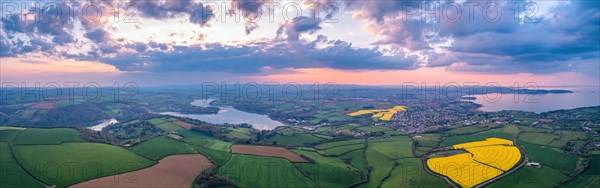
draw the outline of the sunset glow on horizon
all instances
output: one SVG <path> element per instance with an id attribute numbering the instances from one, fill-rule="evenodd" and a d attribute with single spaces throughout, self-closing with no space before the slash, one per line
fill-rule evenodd
<path id="1" fill-rule="evenodd" d="M 514 12 L 511 6 L 532 6 L 521 2 L 497 1 L 480 3 L 476 10 L 491 6 L 502 13 L 476 11 L 469 16 L 464 2 L 457 3 L 463 12 L 445 8 L 446 4 L 429 2 L 433 4 L 397 1 L 323 1 L 303 0 L 266 2 L 241 0 L 193 1 L 124 1 L 136 7 L 138 11 L 132 11 L 126 6 L 110 1 L 102 1 L 95 4 L 85 1 L 78 6 L 66 1 L 10 1 L 2 3 L 0 42 L 0 73 L 2 81 L 19 82 L 37 82 L 82 79 L 109 83 L 113 81 L 134 82 L 145 85 L 196 84 L 220 79 L 227 82 L 252 81 L 268 82 L 273 81 L 306 83 L 321 82 L 335 82 L 339 84 L 374 85 L 399 85 L 405 82 L 434 84 L 439 83 L 494 82 L 504 86 L 534 82 L 539 85 L 570 86 L 577 85 L 600 86 L 600 48 L 599 39 L 600 25 L 596 24 L 600 19 L 599 6 L 594 1 L 532 1 L 539 11 L 533 17 L 528 11 Z M 417 8 L 432 4 L 440 9 L 437 17 L 405 9 L 409 5 Z M 69 8 L 90 10 L 91 5 L 102 9 L 98 16 L 58 10 Z M 169 78 L 155 81 L 157 77 Z M 250 3 L 257 6 L 243 6 Z"/>

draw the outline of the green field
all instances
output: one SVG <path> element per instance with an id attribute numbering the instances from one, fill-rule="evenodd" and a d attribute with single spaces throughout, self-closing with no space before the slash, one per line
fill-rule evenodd
<path id="1" fill-rule="evenodd" d="M 382 154 L 391 159 L 397 159 L 405 157 L 413 157 L 412 152 L 412 144 L 411 140 L 406 137 L 403 136 L 399 137 L 393 137 L 382 139 L 376 139 L 368 141 L 368 149 L 377 151 Z"/>
<path id="2" fill-rule="evenodd" d="M 149 158 L 153 160 L 159 160 L 165 157 L 170 155 L 181 154 L 188 154 L 195 153 L 189 146 L 181 142 L 165 136 L 160 136 L 136 145 L 133 147 L 129 148 L 129 150 L 142 156 Z"/>
<path id="3" fill-rule="evenodd" d="M 0 142 L 0 187 L 6 188 L 21 187 L 45 187 L 39 183 L 25 172 L 19 165 L 12 155 L 8 143 Z"/>
<path id="4" fill-rule="evenodd" d="M 385 188 L 408 187 L 448 187 L 445 181 L 441 179 L 426 172 L 423 166 L 422 162 L 420 158 L 403 158 L 405 159 L 398 160 L 397 164 L 391 172 L 389 177 L 385 179 L 381 187 Z"/>
<path id="5" fill-rule="evenodd" d="M 552 187 L 566 177 L 566 176 L 559 171 L 550 167 L 543 167 L 538 169 L 531 167 L 524 166 L 518 170 L 514 173 L 495 181 L 485 187 L 488 188 L 495 188 L 518 187 Z"/>
<path id="6" fill-rule="evenodd" d="M 468 126 L 465 126 L 453 129 L 444 133 L 452 135 L 459 134 L 464 134 L 480 132 L 486 130 L 490 128 L 491 127 L 472 125 Z"/>
<path id="7" fill-rule="evenodd" d="M 319 187 L 314 182 L 306 177 L 291 163 L 287 159 L 271 157 L 265 157 L 249 155 L 242 155 L 234 154 L 226 164 L 219 168 L 217 174 L 224 176 L 232 180 L 240 187 L 299 187 L 303 188 L 310 187 Z"/>
<path id="8" fill-rule="evenodd" d="M 17 135 L 13 142 L 14 145 L 26 145 L 49 144 L 59 144 L 67 142 L 86 142 L 80 136 L 79 132 L 77 130 L 69 128 L 56 128 L 50 129 L 34 128 L 30 128 Z"/>
<path id="9" fill-rule="evenodd" d="M 558 136 L 548 133 L 540 133 L 528 132 L 524 132 L 526 133 L 522 133 L 519 137 L 519 141 L 520 140 L 534 144 L 541 145 L 546 145 L 553 141 Z"/>
<path id="10" fill-rule="evenodd" d="M 355 144 L 353 145 L 344 145 L 336 147 L 334 147 L 319 151 L 319 153 L 326 154 L 324 155 L 329 155 L 338 156 L 346 153 L 352 151 L 364 148 L 366 146 L 363 144 Z"/>
<path id="11" fill-rule="evenodd" d="M 593 187 L 599 184 L 600 184 L 600 155 L 593 155 L 590 162 L 588 167 L 584 170 L 582 174 L 577 177 L 571 182 L 570 182 L 564 187 Z"/>
<path id="12" fill-rule="evenodd" d="M 508 125 L 506 126 L 498 129 L 494 129 L 486 131 L 473 134 L 456 136 L 444 137 L 441 145 L 446 146 L 451 146 L 457 144 L 468 142 L 479 141 L 484 140 L 491 137 L 502 138 L 506 139 L 511 140 L 518 134 L 518 130 L 516 126 Z"/>
<path id="13" fill-rule="evenodd" d="M 167 122 L 167 123 L 156 124 L 155 126 L 167 132 L 173 132 L 178 131 L 185 130 L 185 129 L 178 125 L 171 122 Z"/>
<path id="14" fill-rule="evenodd" d="M 231 153 L 224 151 L 216 150 L 203 147 L 198 147 L 197 150 L 200 153 L 204 155 L 216 164 L 221 165 L 222 165 L 228 160 L 231 155 Z"/>
<path id="15" fill-rule="evenodd" d="M 211 137 L 201 132 L 182 130 L 184 131 L 179 131 L 177 132 L 183 136 L 183 141 L 191 145 L 198 146 L 199 146 L 212 149 L 217 150 L 229 152 L 230 151 L 230 147 L 232 143 L 219 140 L 213 137 Z"/>
<path id="16" fill-rule="evenodd" d="M 366 155 L 368 163 L 371 169 L 369 180 L 368 182 L 359 186 L 360 187 L 377 187 L 381 184 L 383 179 L 390 173 L 394 165 L 394 161 L 390 158 L 383 154 L 373 149 L 369 146 L 366 151 Z"/>
<path id="17" fill-rule="evenodd" d="M 576 167 L 578 159 L 578 157 L 573 155 L 568 154 L 554 148 L 541 146 L 524 142 L 519 142 L 519 145 L 523 147 L 527 152 L 530 161 L 535 162 L 539 162 L 543 166 L 547 166 L 555 169 L 561 172 L 566 175 L 570 174 Z"/>
<path id="18" fill-rule="evenodd" d="M 7 130 L 17 130 L 19 131 L 26 130 L 26 128 L 20 127 L 4 126 L 0 126 L 0 131 Z"/>
<path id="19" fill-rule="evenodd" d="M 16 135 L 20 132 L 22 131 L 18 130 L 0 130 L 0 142 L 9 142 L 13 140 Z"/>
<path id="20" fill-rule="evenodd" d="M 329 142 L 317 145 L 317 146 L 314 147 L 320 149 L 325 149 L 334 147 L 346 145 L 350 145 L 364 143 L 364 139 L 352 139 L 354 140 L 349 140 L 333 142 Z"/>
<path id="21" fill-rule="evenodd" d="M 323 187 L 344 187 L 361 181 L 361 173 L 357 169 L 350 165 L 343 162 L 342 159 L 334 157 L 324 157 L 317 153 L 308 151 L 296 150 L 291 150 L 298 154 L 306 156 L 315 161 L 312 163 L 294 163 L 298 168 L 306 174 L 320 186 Z"/>
<path id="22" fill-rule="evenodd" d="M 424 147 L 435 147 L 438 145 L 441 138 L 441 135 L 439 134 L 419 134 L 421 135 L 417 135 L 413 136 L 413 139 L 415 139 L 417 143 L 415 143 L 416 145 Z"/>
<path id="23" fill-rule="evenodd" d="M 351 160 L 351 165 L 353 166 L 362 173 L 365 174 L 367 170 L 366 169 L 366 164 L 364 151 L 362 148 L 361 150 L 357 150 L 349 152 L 339 157 L 343 159 L 345 158 Z"/>
<path id="24" fill-rule="evenodd" d="M 303 133 L 298 134 L 286 135 L 278 134 L 273 136 L 267 139 L 269 142 L 275 142 L 280 145 L 298 146 L 300 145 L 312 143 L 324 140 L 323 138 L 318 137 L 311 134 Z"/>
<path id="25" fill-rule="evenodd" d="M 230 139 L 242 140 L 246 140 L 251 139 L 250 133 L 250 129 L 248 128 L 237 128 L 227 127 L 229 128 L 225 128 L 229 131 L 231 131 L 224 135 Z"/>
<path id="26" fill-rule="evenodd" d="M 560 131 L 560 136 L 556 139 L 552 141 L 549 145 L 549 146 L 553 147 L 560 148 L 564 147 L 569 141 L 582 141 L 587 139 L 587 135 L 583 132 L 567 131 Z"/>
<path id="27" fill-rule="evenodd" d="M 58 145 L 38 145 L 14 146 L 14 154 L 16 159 L 31 173 L 36 177 L 49 184 L 59 187 L 65 187 L 79 182 L 115 174 L 126 172 L 143 168 L 153 165 L 155 162 L 142 157 L 122 148 L 103 144 L 89 143 L 65 143 Z"/>

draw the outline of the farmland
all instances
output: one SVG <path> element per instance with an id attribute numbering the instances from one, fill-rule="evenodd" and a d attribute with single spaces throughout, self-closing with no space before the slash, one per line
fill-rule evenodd
<path id="1" fill-rule="evenodd" d="M 427 159 L 427 165 L 432 171 L 445 176 L 463 187 L 471 187 L 480 184 L 497 176 L 512 168 L 521 158 L 521 154 L 518 148 L 514 146 L 512 141 L 498 138 L 487 138 L 486 140 L 459 144 L 452 146 L 456 149 L 463 149 L 469 152 L 443 157 L 436 157 Z"/>
<path id="2" fill-rule="evenodd" d="M 536 127 L 506 122 L 461 123 L 430 132 L 403 132 L 389 125 L 393 120 L 383 122 L 376 119 L 355 117 L 342 118 L 345 114 L 366 109 L 386 109 L 385 102 L 374 106 L 336 108 L 338 112 L 320 111 L 314 117 L 324 124 L 313 129 L 298 127 L 279 127 L 273 130 L 257 130 L 248 125 L 220 125 L 169 116 L 151 115 L 147 117 L 121 123 L 100 132 L 79 128 L 34 128 L 0 127 L 1 162 L 20 168 L 9 168 L 9 174 L 2 172 L 2 188 L 21 183 L 30 187 L 40 187 L 46 185 L 86 187 L 106 186 L 111 187 L 321 187 L 443 187 L 453 186 L 472 187 L 485 183 L 485 187 L 574 187 L 594 185 L 598 174 L 594 167 L 598 164 L 597 150 L 593 149 L 595 136 L 575 129 L 561 129 L 543 124 Z M 124 184 L 134 172 L 138 183 Z M 329 118 L 348 122 L 341 125 L 329 124 Z M 106 141 L 122 138 L 128 140 L 127 144 Z M 540 168 L 525 166 L 525 162 L 540 163 Z M 309 121 L 306 116 L 299 117 L 298 121 Z M 288 106 L 277 106 L 278 109 L 295 108 Z M 426 118 L 441 114 L 430 112 Z M 482 121 L 486 116 L 475 116 Z M 580 171 L 580 176 L 569 178 Z M 74 173 L 58 173 L 58 171 L 69 171 Z"/>
<path id="3" fill-rule="evenodd" d="M 13 147 L 13 152 L 16 159 L 22 164 L 25 169 L 44 182 L 48 184 L 63 187 L 84 181 L 118 173 L 121 173 L 144 168 L 152 165 L 156 162 L 144 158 L 130 152 L 122 148 L 102 144 L 88 143 L 64 143 L 59 145 L 26 145 Z M 40 168 L 45 169 L 54 169 L 41 171 Z"/>
<path id="4" fill-rule="evenodd" d="M 25 145 L 48 144 L 60 144 L 66 142 L 80 142 L 84 141 L 80 136 L 78 131 L 74 129 L 66 128 L 46 129 L 34 128 L 30 128 L 20 133 L 13 141 L 14 145 Z"/>
<path id="5" fill-rule="evenodd" d="M 179 154 L 190 154 L 194 152 L 190 147 L 184 143 L 180 142 L 168 137 L 160 136 L 147 141 L 130 148 L 129 150 L 135 153 L 153 160 L 158 160 L 170 155 Z"/>
<path id="6" fill-rule="evenodd" d="M 12 155 L 8 143 L 4 142 L 0 142 L 0 165 L 0 182 L 0 187 L 45 187 L 29 175 L 22 169 Z"/>
<path id="7" fill-rule="evenodd" d="M 275 157 L 279 157 L 284 158 L 292 162 L 308 162 L 308 161 L 300 156 L 293 153 L 289 151 L 284 148 L 278 147 L 261 146 L 243 145 L 234 145 L 231 147 L 232 153 L 243 154 L 247 154 L 263 156 Z"/>
<path id="8" fill-rule="evenodd" d="M 389 177 L 384 180 L 381 186 L 383 188 L 408 187 L 447 187 L 445 182 L 439 178 L 427 173 L 424 168 L 422 162 L 420 158 L 406 158 L 398 160 L 392 171 Z"/>
<path id="9" fill-rule="evenodd" d="M 160 160 L 156 165 L 136 171 L 124 173 L 92 180 L 76 184 L 72 186 L 76 188 L 97 187 L 127 187 L 131 188 L 146 187 L 154 187 L 158 188 L 169 187 L 189 188 L 197 174 L 212 165 L 208 159 L 201 155 L 195 154 L 188 154 L 186 155 L 173 155 Z"/>
<path id="10" fill-rule="evenodd" d="M 369 114 L 373 114 L 372 118 L 384 121 L 390 121 L 391 119 L 397 112 L 402 111 L 406 111 L 406 106 L 395 106 L 395 107 L 387 109 L 383 109 L 365 110 L 360 110 L 356 112 L 350 113 L 347 115 L 352 117 L 356 116 L 359 116 Z"/>
<path id="11" fill-rule="evenodd" d="M 304 188 L 309 187 L 319 187 L 313 180 L 307 178 L 291 163 L 286 159 L 271 157 L 233 154 L 228 162 L 219 168 L 218 174 L 229 178 L 235 182 L 237 186 L 246 187 L 300 187 Z"/>
<path id="12" fill-rule="evenodd" d="M 315 162 L 309 163 L 294 163 L 299 169 L 305 173 L 321 187 L 329 187 L 348 186 L 361 181 L 361 173 L 354 167 L 343 162 L 343 160 L 339 158 L 333 157 L 325 157 L 315 152 L 296 150 L 292 151 L 300 155 L 303 155 L 309 158 Z"/>

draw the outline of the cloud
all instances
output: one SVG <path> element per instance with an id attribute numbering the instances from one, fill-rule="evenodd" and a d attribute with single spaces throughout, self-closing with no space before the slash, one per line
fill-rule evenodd
<path id="1" fill-rule="evenodd" d="M 102 29 L 96 29 L 96 30 L 86 33 L 84 36 L 94 42 L 99 43 L 105 43 L 112 40 L 111 38 L 111 34 L 106 31 Z"/>
<path id="2" fill-rule="evenodd" d="M 147 17 L 156 19 L 161 20 L 165 19 L 174 18 L 181 15 L 187 15 L 191 23 L 200 24 L 198 25 L 205 26 L 214 16 L 213 12 L 206 6 L 202 3 L 191 0 L 163 1 L 157 1 L 151 0 L 149 1 L 132 1 L 135 5 L 140 11 L 143 17 Z"/>
<path id="3" fill-rule="evenodd" d="M 580 1 L 562 2 L 549 10 L 547 15 L 539 13 L 532 17 L 528 17 L 531 13 L 524 11 L 517 17 L 521 20 L 515 21 L 514 8 L 516 2 L 521 9 L 525 6 L 525 1 L 466 1 L 456 5 L 461 6 L 462 13 L 453 8 L 444 9 L 450 1 L 347 1 L 348 10 L 353 11 L 356 17 L 369 21 L 368 31 L 384 38 L 374 43 L 381 45 L 391 45 L 423 54 L 427 57 L 428 61 L 425 65 L 430 67 L 449 66 L 447 70 L 460 71 L 514 73 L 547 73 L 567 71 L 576 71 L 589 72 L 590 66 L 599 70 L 600 32 L 600 7 L 597 1 Z M 424 7 L 430 10 L 445 10 L 447 14 L 438 14 L 438 20 L 430 14 L 423 14 Z M 467 4 L 476 4 L 473 12 L 468 12 Z M 415 5 L 420 8 L 415 12 L 408 7 Z M 495 13 L 496 8 L 501 11 L 502 15 Z M 535 4 L 540 8 L 545 4 Z M 461 14 L 460 19 L 452 19 Z"/>
<path id="4" fill-rule="evenodd" d="M 416 69 L 417 57 L 400 54 L 393 56 L 385 56 L 377 49 L 354 48 L 351 44 L 337 40 L 328 40 L 325 36 L 320 36 L 315 40 L 302 44 L 285 40 L 259 41 L 242 45 L 231 46 L 213 43 L 202 46 L 172 46 L 167 51 L 156 49 L 142 53 L 122 53 L 101 59 L 102 62 L 112 65 L 123 71 L 177 72 L 182 71 L 229 72 L 252 74 L 259 74 L 266 66 L 275 69 L 298 68 L 313 68 L 360 69 Z"/>
<path id="5" fill-rule="evenodd" d="M 266 3 L 273 2 L 272 0 L 232 0 L 231 2 L 232 10 L 230 11 L 230 15 L 237 14 L 241 14 L 245 20 L 245 31 L 247 36 L 254 30 L 258 28 L 258 24 L 256 22 L 261 17 L 266 15 L 264 10 L 262 8 Z M 274 10 L 270 10 L 266 12 L 273 11 Z"/>
<path id="6" fill-rule="evenodd" d="M 279 36 L 284 32 L 286 33 L 288 40 L 295 41 L 299 40 L 300 35 L 303 33 L 312 33 L 323 28 L 319 25 L 323 22 L 320 18 L 308 17 L 297 17 L 292 20 L 285 23 L 278 29 L 277 34 Z"/>
<path id="7" fill-rule="evenodd" d="M 3 15 L 0 21 L 4 32 L 8 35 L 13 35 L 17 33 L 25 34 L 31 38 L 38 38 L 37 34 L 51 37 L 53 42 L 62 45 L 70 43 L 75 41 L 73 35 L 72 30 L 74 29 L 74 25 L 69 16 L 64 16 L 62 10 L 66 8 L 65 6 L 58 3 L 52 4 L 40 8 L 41 10 L 33 12 L 40 12 L 45 16 L 40 16 L 39 20 L 26 20 L 19 14 L 13 14 Z"/>

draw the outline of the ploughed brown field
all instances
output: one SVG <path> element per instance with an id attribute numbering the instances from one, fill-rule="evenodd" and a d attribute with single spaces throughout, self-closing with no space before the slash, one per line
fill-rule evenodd
<path id="1" fill-rule="evenodd" d="M 54 109 L 55 107 L 54 102 L 39 102 L 41 103 L 37 103 L 31 106 L 31 108 L 36 109 L 42 109 L 47 110 Z"/>
<path id="2" fill-rule="evenodd" d="M 190 130 L 191 129 L 193 125 L 179 120 L 177 120 L 173 122 L 175 123 L 175 124 L 182 127 L 187 130 Z"/>
<path id="3" fill-rule="evenodd" d="M 166 187 L 173 188 L 179 187 L 184 188 L 189 188 L 198 174 L 199 175 L 204 169 L 206 169 L 213 165 L 207 158 L 199 154 L 186 154 L 184 155 L 174 155 L 166 157 L 159 161 L 159 163 L 153 166 L 132 172 L 109 176 L 87 181 L 71 186 L 72 187 L 86 188 L 123 187 L 129 188 L 154 187 L 158 187 L 162 188 Z"/>
<path id="4" fill-rule="evenodd" d="M 304 158 L 292 152 L 291 152 L 284 148 L 280 147 L 261 146 L 249 145 L 232 145 L 231 149 L 232 153 L 247 154 L 262 156 L 277 157 L 285 158 L 292 162 L 309 162 Z"/>

